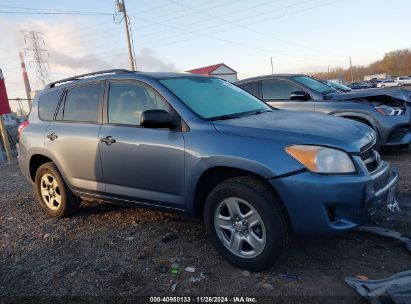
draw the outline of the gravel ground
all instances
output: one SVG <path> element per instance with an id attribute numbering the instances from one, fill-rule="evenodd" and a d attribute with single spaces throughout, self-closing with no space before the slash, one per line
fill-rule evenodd
<path id="1" fill-rule="evenodd" d="M 15 296 L 103 296 L 130 297 L 138 295 L 184 295 L 301 296 L 345 296 L 348 303 L 362 303 L 360 297 L 344 283 L 344 278 L 349 276 L 364 275 L 372 279 L 382 278 L 404 270 L 411 269 L 411 253 L 393 240 L 356 231 L 332 238 L 297 238 L 283 259 L 276 265 L 264 272 L 258 273 L 243 272 L 224 261 L 207 241 L 204 228 L 201 221 L 178 215 L 117 206 L 105 203 L 82 203 L 81 210 L 72 217 L 59 220 L 47 218 L 37 205 L 32 187 L 21 175 L 17 164 L 0 165 L 0 301 Z M 407 150 L 395 150 L 386 153 L 382 156 L 400 168 L 401 180 L 398 188 L 400 201 L 405 206 L 400 214 L 394 216 L 384 212 L 375 220 L 383 225 L 411 235 L 411 214 L 407 206 L 411 206 L 411 152 Z M 185 267 L 195 267 L 195 272 L 184 271 Z M 171 273 L 172 266 L 178 269 L 177 273 Z"/>

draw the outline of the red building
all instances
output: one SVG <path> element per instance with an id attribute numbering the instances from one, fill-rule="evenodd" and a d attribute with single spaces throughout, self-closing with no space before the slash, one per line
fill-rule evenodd
<path id="1" fill-rule="evenodd" d="M 230 82 L 235 82 L 238 80 L 237 77 L 237 72 L 223 63 L 213 65 L 204 67 L 186 71 L 186 72 L 194 74 L 198 74 L 200 75 L 217 77 L 226 80 Z"/>

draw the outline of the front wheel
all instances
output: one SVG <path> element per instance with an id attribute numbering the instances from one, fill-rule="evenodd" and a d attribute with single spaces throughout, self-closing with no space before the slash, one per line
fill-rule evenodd
<path id="1" fill-rule="evenodd" d="M 403 83 L 399 83 L 398 86 L 401 87 L 403 86 Z"/>
<path id="2" fill-rule="evenodd" d="M 80 202 L 79 198 L 74 195 L 64 181 L 59 171 L 54 163 L 49 162 L 42 165 L 37 170 L 35 178 L 35 186 L 37 198 L 41 208 L 45 214 L 52 217 L 61 218 L 70 215 L 76 211 Z"/>
<path id="3" fill-rule="evenodd" d="M 212 243 L 222 256 L 231 263 L 241 268 L 253 271 L 261 271 L 273 265 L 280 257 L 287 246 L 289 238 L 289 231 L 287 221 L 287 217 L 279 199 L 270 187 L 263 182 L 253 177 L 236 177 L 223 182 L 213 189 L 207 198 L 204 210 L 204 220 L 209 238 Z"/>

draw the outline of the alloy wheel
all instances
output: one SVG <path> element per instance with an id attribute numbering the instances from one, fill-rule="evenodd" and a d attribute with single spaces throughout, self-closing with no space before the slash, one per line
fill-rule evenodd
<path id="1" fill-rule="evenodd" d="M 263 220 L 258 212 L 251 204 L 244 200 L 236 197 L 228 197 L 221 201 L 217 206 L 214 216 L 214 227 L 220 240 L 225 247 L 234 254 L 243 258 L 252 258 L 257 256 L 264 250 L 266 243 L 266 231 Z"/>
<path id="2" fill-rule="evenodd" d="M 60 187 L 56 179 L 50 174 L 44 174 L 41 179 L 40 182 L 40 190 L 42 198 L 44 202 L 48 208 L 55 211 L 56 210 L 60 207 L 62 201 Z"/>

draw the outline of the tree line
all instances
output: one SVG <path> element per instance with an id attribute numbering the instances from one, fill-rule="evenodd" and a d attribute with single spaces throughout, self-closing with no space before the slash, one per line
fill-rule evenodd
<path id="1" fill-rule="evenodd" d="M 383 59 L 374 62 L 366 66 L 352 66 L 352 74 L 350 68 L 346 69 L 339 67 L 333 69 L 328 72 L 317 72 L 311 74 L 322 79 L 339 79 L 347 83 L 361 81 L 363 81 L 365 75 L 381 74 L 384 73 L 392 77 L 403 76 L 407 75 L 411 77 L 411 49 L 400 49 L 402 50 L 397 50 L 386 53 Z"/>

